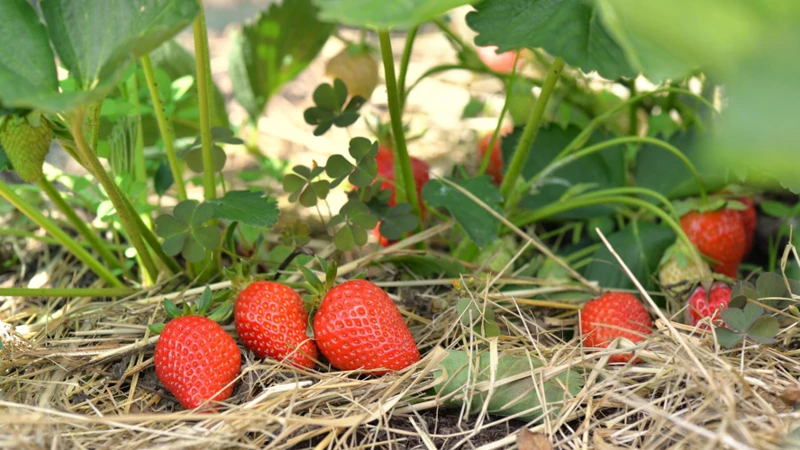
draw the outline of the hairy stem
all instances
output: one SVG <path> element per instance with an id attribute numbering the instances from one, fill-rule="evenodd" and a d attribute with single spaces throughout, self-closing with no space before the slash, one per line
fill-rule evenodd
<path id="1" fill-rule="evenodd" d="M 401 61 L 400 69 L 398 79 L 398 87 L 400 95 L 400 107 L 401 111 L 404 109 L 406 97 L 406 77 L 414 42 L 419 28 L 418 26 L 413 26 L 408 32 Z"/>
<path id="2" fill-rule="evenodd" d="M 198 94 L 200 133 L 202 148 L 203 174 L 204 196 L 206 200 L 216 199 L 216 186 L 215 173 L 213 169 L 213 151 L 210 116 L 211 105 L 210 86 L 210 68 L 208 40 L 203 6 L 200 2 L 200 11 L 193 25 Z"/>
<path id="3" fill-rule="evenodd" d="M 79 107 L 72 121 L 72 132 L 75 140 L 77 154 L 87 168 L 103 187 L 116 210 L 132 244 L 141 258 L 144 268 L 154 280 L 157 276 L 157 269 L 148 250 L 143 241 L 140 232 L 136 227 L 137 215 L 128 208 L 120 191 L 103 167 L 97 157 L 90 148 L 83 133 L 83 125 L 85 114 L 85 109 Z"/>

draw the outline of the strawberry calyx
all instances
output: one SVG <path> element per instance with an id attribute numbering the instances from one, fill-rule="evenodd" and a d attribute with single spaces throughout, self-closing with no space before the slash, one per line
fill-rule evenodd
<path id="1" fill-rule="evenodd" d="M 230 300 L 230 291 L 224 292 L 215 299 L 209 286 L 206 286 L 198 301 L 192 303 L 184 302 L 180 308 L 168 298 L 164 298 L 163 302 L 163 306 L 170 320 L 187 316 L 197 316 L 206 317 L 215 322 L 220 323 L 230 318 L 233 312 L 233 304 Z M 160 334 L 163 330 L 166 324 L 164 323 L 154 323 L 147 326 L 153 334 Z"/>

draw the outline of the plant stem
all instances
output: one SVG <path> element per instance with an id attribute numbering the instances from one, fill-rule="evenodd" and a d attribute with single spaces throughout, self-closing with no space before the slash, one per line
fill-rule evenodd
<path id="1" fill-rule="evenodd" d="M 172 129 L 169 119 L 166 115 L 163 100 L 158 89 L 157 83 L 149 54 L 141 58 L 142 65 L 147 83 L 154 106 L 154 110 L 159 129 L 164 145 L 166 155 L 173 177 L 177 191 L 179 200 L 182 201 L 187 199 L 187 195 L 182 173 L 182 166 L 179 164 L 174 145 Z"/>
<path id="2" fill-rule="evenodd" d="M 395 143 L 394 147 L 395 159 L 395 180 L 402 180 L 406 198 L 411 205 L 415 215 L 420 218 L 420 228 L 422 223 L 418 196 L 410 160 L 407 150 L 402 123 L 402 111 L 400 105 L 400 98 L 395 75 L 394 62 L 389 32 L 385 30 L 379 30 L 379 35 L 381 50 L 385 73 L 387 91 L 391 122 Z M 400 192 L 397 192 L 399 202 Z"/>
<path id="3" fill-rule="evenodd" d="M 104 241 L 100 239 L 97 231 L 92 229 L 79 217 L 75 211 L 63 198 L 53 185 L 44 176 L 39 179 L 38 185 L 59 210 L 64 214 L 70 223 L 91 245 L 104 260 L 115 269 L 123 269 L 123 266 L 114 254 L 109 249 Z"/>
<path id="4" fill-rule="evenodd" d="M 630 104 L 629 109 L 629 135 L 634 136 L 638 136 L 638 117 L 639 101 Z M 635 79 L 631 79 L 627 84 L 630 92 L 630 97 L 635 97 L 637 92 Z"/>
<path id="5" fill-rule="evenodd" d="M 103 187 L 116 210 L 132 244 L 141 258 L 144 268 L 154 280 L 157 276 L 157 269 L 148 250 L 143 241 L 139 230 L 135 227 L 138 216 L 127 207 L 123 195 L 103 167 L 97 157 L 89 147 L 83 133 L 83 123 L 85 115 L 85 108 L 78 108 L 72 120 L 72 133 L 75 140 L 77 154 L 87 168 Z"/>
<path id="6" fill-rule="evenodd" d="M 483 175 L 487 170 L 493 151 L 494 146 L 498 139 L 504 118 L 509 106 L 509 102 L 514 83 L 516 79 L 515 75 L 519 58 L 519 51 L 516 55 L 510 78 L 509 78 L 507 83 L 505 100 L 497 124 L 482 160 L 478 173 L 478 176 Z"/>
<path id="7" fill-rule="evenodd" d="M 529 155 L 531 148 L 535 141 L 539 130 L 546 105 L 553 91 L 565 64 L 564 60 L 558 56 L 553 62 L 544 81 L 541 92 L 535 103 L 532 111 L 505 175 L 500 187 L 504 200 L 508 203 L 514 187 L 520 175 Z"/>
<path id="8" fill-rule="evenodd" d="M 128 296 L 135 293 L 135 290 L 127 287 L 116 287 L 114 288 L 0 288 L 0 296 L 23 297 L 118 297 Z"/>
<path id="9" fill-rule="evenodd" d="M 44 229 L 52 236 L 63 246 L 77 257 L 102 279 L 110 285 L 116 287 L 122 287 L 123 283 L 112 274 L 107 267 L 94 258 L 91 254 L 67 234 L 57 225 L 51 220 L 46 217 L 35 207 L 31 205 L 18 195 L 7 185 L 0 180 L 0 195 L 38 225 Z"/>
<path id="10" fill-rule="evenodd" d="M 401 61 L 400 69 L 398 79 L 398 86 L 400 97 L 400 107 L 402 112 L 404 108 L 406 97 L 406 77 L 414 42 L 419 28 L 419 26 L 413 26 L 408 32 Z"/>
<path id="11" fill-rule="evenodd" d="M 136 144 L 134 148 L 133 167 L 133 179 L 136 181 L 146 181 L 146 162 L 144 154 L 144 138 L 143 125 L 140 119 L 137 128 L 137 135 Z M 141 117 L 141 113 L 139 97 L 139 90 L 138 81 L 136 76 L 131 76 L 127 82 L 127 90 L 128 102 L 133 106 L 133 110 L 137 116 Z M 96 147 L 90 146 L 94 149 Z"/>
<path id="12" fill-rule="evenodd" d="M 203 4 L 198 0 L 200 7 L 199 13 L 193 24 L 194 42 L 196 57 L 196 70 L 198 93 L 200 135 L 202 148 L 204 196 L 206 200 L 216 199 L 216 190 L 215 173 L 213 169 L 213 152 L 210 117 L 211 102 L 210 89 L 210 67 L 208 41 Z"/>

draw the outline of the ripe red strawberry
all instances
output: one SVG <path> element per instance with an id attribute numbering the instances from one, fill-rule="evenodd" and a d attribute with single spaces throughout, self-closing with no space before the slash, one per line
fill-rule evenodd
<path id="1" fill-rule="evenodd" d="M 169 321 L 164 328 L 156 344 L 154 362 L 156 373 L 161 382 L 178 400 L 187 409 L 196 408 L 207 401 L 223 401 L 229 398 L 233 390 L 233 383 L 240 370 L 241 360 L 240 352 L 233 338 L 217 323 L 207 317 L 199 316 L 181 316 Z"/>
<path id="2" fill-rule="evenodd" d="M 687 312 L 687 318 L 689 323 L 694 326 L 704 318 L 710 317 L 714 323 L 721 326 L 725 324 L 719 319 L 721 310 L 727 308 L 731 298 L 732 290 L 728 285 L 722 282 L 716 282 L 712 284 L 710 293 L 708 296 L 705 288 L 701 284 L 696 288 L 688 299 Z"/>
<path id="3" fill-rule="evenodd" d="M 497 54 L 498 46 L 477 46 L 476 50 L 480 59 L 490 68 L 496 72 L 501 73 L 510 73 L 512 72 L 518 51 L 509 51 Z"/>
<path id="4" fill-rule="evenodd" d="M 250 284 L 238 295 L 235 305 L 234 318 L 237 333 L 246 347 L 262 358 L 271 358 L 304 368 L 313 368 L 315 364 L 312 358 L 316 358 L 318 353 L 316 345 L 307 335 L 308 317 L 303 300 L 293 289 L 281 283 L 266 281 L 258 281 Z"/>
<path id="5" fill-rule="evenodd" d="M 691 211 L 680 218 L 681 226 L 688 237 L 697 247 L 700 252 L 713 260 L 718 261 L 713 270 L 736 279 L 739 265 L 744 256 L 746 240 L 745 229 L 738 211 L 724 208 L 719 210 L 703 212 Z"/>
<path id="6" fill-rule="evenodd" d="M 325 296 L 314 318 L 315 337 L 321 353 L 326 357 L 333 367 L 342 370 L 367 370 L 376 375 L 381 375 L 404 368 L 419 361 L 420 355 L 412 335 L 393 300 L 378 286 L 368 281 L 359 279 L 345 282 L 331 289 Z"/>
<path id="7" fill-rule="evenodd" d="M 501 130 L 500 135 L 496 140 L 491 152 L 488 166 L 487 167 L 486 174 L 492 176 L 496 185 L 498 185 L 502 182 L 503 178 L 502 170 L 504 166 L 501 149 L 501 144 L 502 138 L 514 129 L 508 127 Z M 490 144 L 493 133 L 488 133 L 478 141 L 478 167 L 481 164 Z"/>
<path id="8" fill-rule="evenodd" d="M 631 294 L 611 292 L 585 303 L 580 316 L 580 330 L 583 337 L 585 346 L 595 348 L 606 348 L 614 339 L 621 337 L 636 343 L 642 341 L 645 335 L 651 334 L 653 325 L 648 312 L 637 298 Z M 627 362 L 633 358 L 633 354 L 615 354 L 610 357 L 610 362 Z"/>
<path id="9" fill-rule="evenodd" d="M 378 170 L 378 177 L 384 180 L 381 185 L 381 189 L 388 189 L 391 191 L 390 206 L 396 205 L 396 192 L 395 177 L 394 154 L 391 148 L 381 145 L 376 159 Z M 410 157 L 414 179 L 422 217 L 424 218 L 425 212 L 424 202 L 422 200 L 422 191 L 423 187 L 429 180 L 429 165 L 424 161 L 414 157 Z M 379 224 L 373 231 L 374 235 L 379 239 L 381 246 L 386 247 L 392 243 L 380 235 Z"/>

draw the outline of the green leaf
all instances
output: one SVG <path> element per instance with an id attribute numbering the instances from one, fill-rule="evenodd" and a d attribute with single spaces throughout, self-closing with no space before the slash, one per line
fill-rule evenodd
<path id="1" fill-rule="evenodd" d="M 254 191 L 244 190 L 242 191 L 229 191 L 222 197 L 214 200 L 210 200 L 206 202 L 214 207 L 214 216 L 220 219 L 238 221 L 251 226 L 257 226 L 271 228 L 277 223 L 280 212 L 277 206 L 277 202 L 269 196 L 265 196 L 264 191 Z"/>
<path id="2" fill-rule="evenodd" d="M 171 215 L 163 214 L 157 218 L 155 223 L 157 235 L 164 238 L 167 238 L 186 231 L 186 225 Z"/>
<path id="3" fill-rule="evenodd" d="M 181 310 L 170 300 L 165 298 L 163 301 L 163 306 L 169 317 L 174 318 L 181 316 Z"/>
<path id="4" fill-rule="evenodd" d="M 626 186 L 625 166 L 625 148 L 621 146 L 609 147 L 568 164 L 541 180 L 536 194 L 525 197 L 519 203 L 520 207 L 528 209 L 537 209 L 562 200 L 565 195 L 569 195 L 588 188 L 601 189 Z M 543 170 L 582 130 L 572 124 L 565 129 L 555 124 L 549 124 L 540 129 L 522 173 L 523 178 L 529 179 Z M 555 215 L 552 219 L 561 220 L 583 219 L 610 215 L 614 210 L 610 207 L 601 205 L 582 208 Z M 509 164 L 523 131 L 521 127 L 502 139 L 501 148 L 505 163 Z M 610 133 L 596 131 L 584 146 L 590 146 L 607 140 L 613 137 Z"/>
<path id="5" fill-rule="evenodd" d="M 469 413 L 476 413 L 484 407 L 484 402 L 488 401 L 487 412 L 502 416 L 517 415 L 521 419 L 527 421 L 542 419 L 545 409 L 542 404 L 546 404 L 546 409 L 551 418 L 556 417 L 564 403 L 579 393 L 584 383 L 578 372 L 568 369 L 544 380 L 539 376 L 530 375 L 531 370 L 543 366 L 538 359 L 514 355 L 499 354 L 493 377 L 490 353 L 486 352 L 473 356 L 464 351 L 447 350 L 447 355 L 438 367 L 434 369 L 434 392 L 441 398 L 448 398 L 444 405 L 451 406 L 459 406 L 467 402 Z M 539 393 L 544 393 L 544 398 L 539 397 Z M 490 385 L 489 380 L 495 381 Z"/>
<path id="6" fill-rule="evenodd" d="M 251 121 L 255 122 L 261 114 L 268 101 L 283 85 L 292 80 L 309 65 L 322 48 L 335 28 L 335 24 L 321 22 L 317 17 L 317 9 L 310 0 L 294 0 L 273 4 L 251 21 L 246 22 L 241 31 L 234 32 L 232 49 L 229 54 L 229 73 L 233 87 L 234 97 L 247 111 Z"/>
<path id="7" fill-rule="evenodd" d="M 404 28 L 421 24 L 447 12 L 451 9 L 459 6 L 473 3 L 477 0 L 410 0 L 387 2 L 383 0 L 314 0 L 320 8 L 320 19 L 325 21 L 336 22 L 346 25 L 385 29 L 394 28 Z"/>
<path id="8" fill-rule="evenodd" d="M 412 206 L 408 203 L 402 203 L 391 207 L 384 205 L 379 209 L 369 205 L 372 212 L 377 216 L 380 223 L 380 235 L 391 241 L 400 239 L 403 233 L 412 232 L 419 224 L 419 218 L 412 213 Z"/>
<path id="9" fill-rule="evenodd" d="M 693 196 L 699 194 L 699 188 L 689 168 L 676 156 L 664 149 L 650 144 L 645 144 L 637 152 L 633 176 L 637 186 L 651 189 L 670 198 Z M 686 132 L 673 134 L 667 141 L 683 153 L 695 166 L 699 172 L 707 190 L 711 191 L 723 187 L 729 181 L 727 172 L 718 165 L 705 163 L 702 159 L 702 151 L 697 134 L 693 128 Z"/>
<path id="10" fill-rule="evenodd" d="M 188 262 L 194 263 L 198 263 L 204 260 L 206 256 L 206 250 L 200 242 L 193 236 L 189 235 L 186 240 L 183 248 L 181 253 Z"/>
<path id="11" fill-rule="evenodd" d="M 456 305 L 461 322 L 464 326 L 472 328 L 477 335 L 487 338 L 494 337 L 500 335 L 500 330 L 499 326 L 496 322 L 494 312 L 486 305 L 480 305 L 472 298 L 467 297 L 459 299 Z"/>
<path id="12" fill-rule="evenodd" d="M 580 68 L 587 73 L 596 71 L 605 78 L 614 79 L 621 77 L 630 77 L 636 74 L 627 61 L 625 53 L 606 29 L 595 6 L 590 2 L 567 0 L 493 0 L 476 3 L 476 10 L 466 15 L 467 24 L 479 34 L 474 41 L 481 46 L 496 45 L 499 52 L 523 48 L 543 48 L 552 55 L 563 57 L 568 64 Z"/>
<path id="13" fill-rule="evenodd" d="M 753 323 L 763 314 L 764 308 L 754 303 L 748 303 L 742 311 L 745 325 L 745 328 L 742 328 L 742 332 L 748 330 Z"/>
<path id="14" fill-rule="evenodd" d="M 208 226 L 199 228 L 193 231 L 192 235 L 202 247 L 209 251 L 215 251 L 219 246 L 221 241 L 222 235 L 221 231 L 215 226 Z"/>
<path id="15" fill-rule="evenodd" d="M 163 196 L 172 185 L 174 182 L 174 178 L 170 167 L 167 161 L 163 161 L 159 166 L 155 173 L 153 182 L 155 191 L 159 196 Z"/>
<path id="16" fill-rule="evenodd" d="M 323 83 L 317 86 L 312 95 L 312 99 L 317 106 L 328 111 L 339 111 L 347 99 L 346 86 L 343 92 L 338 92 L 332 85 Z M 343 84 L 336 83 L 339 79 L 334 80 L 334 85 L 342 86 Z"/>
<path id="17" fill-rule="evenodd" d="M 655 273 L 662 255 L 675 241 L 676 236 L 673 230 L 667 226 L 635 221 L 628 224 L 624 229 L 607 236 L 609 243 L 619 255 L 637 278 L 646 288 L 655 286 L 650 274 Z M 606 247 L 602 246 L 591 256 L 591 262 L 585 270 L 584 276 L 588 279 L 598 281 L 601 286 L 609 288 L 622 288 L 627 289 L 635 287 L 632 282 Z"/>
<path id="18" fill-rule="evenodd" d="M 731 297 L 734 298 L 739 296 L 743 296 L 747 298 L 755 300 L 758 299 L 758 293 L 755 286 L 751 283 L 743 280 L 738 280 L 732 288 L 732 293 Z"/>
<path id="19" fill-rule="evenodd" d="M 188 223 L 193 227 L 197 227 L 205 223 L 211 219 L 214 215 L 214 206 L 206 202 L 197 206 L 195 209 L 190 222 Z"/>
<path id="20" fill-rule="evenodd" d="M 347 160 L 344 156 L 340 155 L 333 155 L 329 157 L 326 163 L 326 174 L 332 178 L 338 178 L 344 176 L 348 174 L 353 170 L 355 166 Z"/>
<path id="21" fill-rule="evenodd" d="M 181 233 L 166 237 L 162 243 L 162 248 L 168 256 L 175 256 L 179 254 L 184 247 L 187 236 L 187 232 L 181 232 Z"/>
<path id="22" fill-rule="evenodd" d="M 778 333 L 780 329 L 779 324 L 776 318 L 769 316 L 764 316 L 755 320 L 747 332 L 748 338 L 756 342 L 763 344 L 773 343 L 778 340 L 774 338 Z"/>
<path id="23" fill-rule="evenodd" d="M 202 152 L 202 148 L 193 148 L 186 153 L 185 160 L 188 168 L 195 173 L 203 173 L 204 171 Z M 226 164 L 227 156 L 225 152 L 221 147 L 214 145 L 212 148 L 212 170 L 218 172 L 222 170 Z"/>
<path id="24" fill-rule="evenodd" d="M 782 276 L 773 272 L 765 272 L 760 275 L 756 283 L 756 288 L 758 293 L 759 299 L 780 297 L 786 297 L 787 292 L 785 282 Z M 781 300 L 774 299 L 776 300 L 759 300 L 763 303 L 769 305 L 773 305 Z"/>
<path id="25" fill-rule="evenodd" d="M 198 315 L 204 315 L 209 308 L 211 304 L 212 297 L 212 293 L 209 286 L 206 287 L 197 303 L 197 307 Z"/>
<path id="26" fill-rule="evenodd" d="M 761 210 L 765 213 L 771 216 L 779 218 L 789 218 L 793 216 L 793 212 L 792 208 L 785 204 L 781 202 L 777 201 L 764 201 L 759 204 Z"/>
<path id="27" fill-rule="evenodd" d="M 284 176 L 282 183 L 284 190 L 291 193 L 298 191 L 303 188 L 306 183 L 305 179 L 297 175 L 293 174 L 288 174 Z"/>
<path id="28" fill-rule="evenodd" d="M 5 0 L 0 3 L 0 34 L 2 41 L 0 48 L 0 103 L 8 107 L 35 107 L 39 96 L 47 97 L 56 95 L 58 87 L 58 80 L 54 58 L 46 30 L 33 7 L 28 0 Z"/>
<path id="29" fill-rule="evenodd" d="M 452 278 L 457 278 L 464 273 L 468 273 L 467 269 L 459 262 L 448 258 L 429 255 L 403 255 L 401 256 L 381 258 L 383 262 L 406 267 L 412 273 L 422 277 L 435 277 L 442 276 Z"/>
<path id="30" fill-rule="evenodd" d="M 69 0 L 48 0 L 41 5 L 43 15 L 47 23 L 53 43 L 63 64 L 78 81 L 82 89 L 89 89 L 101 80 L 156 48 L 190 24 L 200 9 L 195 0 L 110 0 L 90 2 L 77 2 Z"/>
<path id="31" fill-rule="evenodd" d="M 729 307 L 720 311 L 720 316 L 721 318 L 727 326 L 741 332 L 746 332 L 747 329 L 752 322 L 747 320 L 742 310 Z"/>
<path id="32" fill-rule="evenodd" d="M 447 208 L 456 220 L 467 232 L 470 237 L 478 246 L 482 247 L 493 240 L 497 239 L 499 231 L 499 222 L 492 214 L 454 188 L 438 180 L 430 180 L 423 188 L 422 193 L 423 199 L 434 207 L 442 207 Z M 465 180 L 451 180 L 472 194 L 498 213 L 503 214 L 500 205 L 503 198 L 488 176 L 483 176 Z"/>
<path id="33" fill-rule="evenodd" d="M 721 345 L 727 348 L 731 348 L 738 344 L 742 340 L 743 336 L 742 334 L 722 327 L 716 327 L 715 330 L 716 338 Z"/>
<path id="34" fill-rule="evenodd" d="M 356 242 L 355 235 L 352 225 L 346 225 L 336 232 L 334 239 L 334 243 L 337 249 L 341 251 L 349 251 L 354 247 Z"/>

